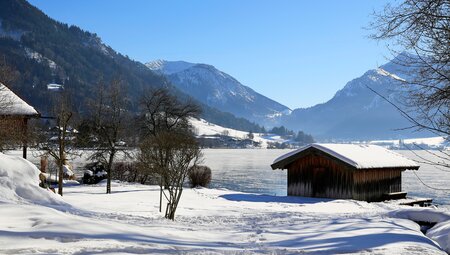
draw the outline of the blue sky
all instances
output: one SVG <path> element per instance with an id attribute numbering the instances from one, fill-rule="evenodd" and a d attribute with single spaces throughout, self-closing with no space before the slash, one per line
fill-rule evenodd
<path id="1" fill-rule="evenodd" d="M 92 0 L 88 1 L 66 0 L 28 0 L 34 5 L 56 20 L 77 26 L 99 35 L 104 42 L 119 52 L 143 63 L 156 59 L 177 60 L 211 64 L 233 76 L 243 84 L 291 108 L 308 107 L 328 100 L 349 81 L 386 62 L 389 54 L 384 44 L 373 41 L 367 37 L 370 33 L 367 29 L 373 10 L 381 10 L 387 1 L 383 0 L 372 1 L 352 0 L 334 1 L 330 0 L 310 1 L 221 0 L 159 1 L 137 0 Z"/>

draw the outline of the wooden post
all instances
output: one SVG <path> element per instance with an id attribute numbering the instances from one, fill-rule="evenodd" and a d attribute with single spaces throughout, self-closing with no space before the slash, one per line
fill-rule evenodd
<path id="1" fill-rule="evenodd" d="M 160 199 L 159 208 L 159 212 L 163 211 L 162 210 L 162 195 L 163 193 L 162 184 L 163 186 L 162 181 L 162 177 L 159 178 L 161 178 L 160 183 Z"/>
<path id="2" fill-rule="evenodd" d="M 22 126 L 23 131 L 22 136 L 23 134 L 23 158 L 26 159 L 27 157 L 27 146 L 28 138 L 27 140 L 28 133 L 28 129 L 27 124 L 28 120 L 29 119 L 25 118 L 23 120 L 23 128 Z"/>

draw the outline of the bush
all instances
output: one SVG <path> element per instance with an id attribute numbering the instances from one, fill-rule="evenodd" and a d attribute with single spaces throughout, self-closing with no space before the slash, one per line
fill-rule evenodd
<path id="1" fill-rule="evenodd" d="M 113 164 L 112 175 L 112 179 L 128 182 L 137 182 L 143 184 L 157 184 L 160 182 L 155 179 L 147 169 L 137 162 L 133 161 L 127 162 L 117 162 Z"/>
<path id="2" fill-rule="evenodd" d="M 210 184 L 211 180 L 212 173 L 210 168 L 206 166 L 193 165 L 189 170 L 189 176 L 188 174 L 191 188 L 200 186 L 205 187 L 206 187 Z"/>
<path id="3" fill-rule="evenodd" d="M 106 178 L 107 174 L 105 170 L 105 168 L 102 164 L 98 162 L 94 162 L 94 163 L 87 164 L 84 168 L 86 169 L 83 176 L 82 181 L 83 184 L 96 184 Z"/>

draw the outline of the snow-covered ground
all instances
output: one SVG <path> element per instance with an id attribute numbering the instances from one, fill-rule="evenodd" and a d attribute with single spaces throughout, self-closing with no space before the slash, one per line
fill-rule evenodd
<path id="1" fill-rule="evenodd" d="M 421 215 L 420 220 L 429 219 L 441 222 L 429 231 L 431 237 L 440 242 L 443 247 L 448 247 L 449 219 L 447 212 L 436 210 L 425 210 L 411 213 L 411 209 L 393 204 L 371 203 L 349 200 L 333 200 L 263 195 L 215 189 L 185 189 L 175 221 L 166 221 L 158 211 L 159 187 L 113 182 L 113 194 L 106 195 L 104 184 L 90 186 L 84 185 L 66 187 L 64 198 L 59 197 L 55 194 L 37 187 L 38 168 L 21 159 L 0 154 L 0 231 L 0 253 L 7 254 L 175 254 L 294 254 L 302 253 L 327 254 L 345 253 L 358 254 L 445 254 L 436 242 L 421 233 L 418 225 L 409 219 L 415 215 Z"/>
<path id="2" fill-rule="evenodd" d="M 379 145 L 391 148 L 400 148 L 416 150 L 421 149 L 429 149 L 427 148 L 436 149 L 445 149 L 449 147 L 449 141 L 446 137 L 438 136 L 439 137 L 419 138 L 404 139 L 398 140 L 400 139 L 394 140 L 376 140 L 368 142 L 371 144 Z"/>
<path id="3" fill-rule="evenodd" d="M 194 127 L 195 131 L 198 136 L 206 136 L 221 135 L 225 134 L 228 136 L 238 139 L 247 139 L 249 132 L 237 130 L 220 126 L 206 121 L 202 119 L 191 119 L 191 123 Z M 290 141 L 285 139 L 284 139 L 279 136 L 274 134 L 254 133 L 254 137 L 252 140 L 259 143 L 261 148 L 267 148 L 268 143 L 271 142 L 282 143 Z"/>

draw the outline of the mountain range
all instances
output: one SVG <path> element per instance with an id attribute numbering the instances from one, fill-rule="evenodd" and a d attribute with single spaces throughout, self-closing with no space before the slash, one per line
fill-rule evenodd
<path id="1" fill-rule="evenodd" d="M 398 59 L 386 63 L 378 68 L 368 71 L 361 76 L 349 82 L 328 101 L 308 108 L 291 109 L 266 97 L 243 85 L 236 79 L 210 65 L 190 63 L 183 61 L 172 61 L 158 60 L 149 62 L 145 65 L 150 69 L 163 75 L 177 88 L 209 106 L 217 108 L 254 121 L 269 128 L 282 125 L 293 130 L 301 130 L 312 135 L 321 140 L 336 139 L 340 140 L 369 139 L 396 139 L 432 135 L 425 132 L 415 132 L 403 129 L 409 127 L 410 123 L 388 102 L 377 94 L 383 95 L 391 101 L 399 104 L 405 93 L 399 84 L 404 77 L 408 76 L 410 72 L 398 64 Z"/>
<path id="2" fill-rule="evenodd" d="M 433 134 L 424 131 L 418 132 L 408 129 L 411 125 L 390 102 L 402 107 L 402 101 L 406 93 L 400 83 L 411 74 L 410 70 L 405 70 L 405 67 L 397 64 L 399 61 L 395 59 L 376 69 L 370 70 L 365 73 L 361 76 L 350 81 L 327 102 L 307 108 L 294 109 L 291 114 L 280 118 L 279 123 L 295 130 L 299 129 L 312 134 L 318 138 L 329 139 L 333 138 L 349 140 L 352 139 L 384 139 L 388 138 L 393 139 L 429 136 Z M 378 95 L 379 94 L 389 100 L 389 102 Z"/>
<path id="3" fill-rule="evenodd" d="M 6 65 L 12 68 L 15 74 L 15 79 L 7 85 L 28 102 L 46 116 L 51 108 L 53 91 L 48 89 L 47 85 L 53 83 L 62 85 L 72 96 L 78 112 L 84 113 L 86 104 L 86 100 L 90 98 L 93 90 L 100 83 L 108 84 L 112 79 L 120 79 L 126 89 L 126 93 L 134 104 L 131 110 L 136 111 L 142 92 L 147 89 L 164 87 L 170 90 L 182 100 L 187 100 L 191 97 L 170 84 L 168 80 L 159 74 L 148 69 L 145 65 L 119 53 L 103 43 L 101 39 L 96 34 L 85 31 L 75 26 L 71 26 L 51 19 L 41 11 L 24 0 L 1 0 L 0 5 L 0 65 Z M 208 121 L 238 129 L 259 131 L 262 127 L 247 120 L 196 101 L 203 109 L 202 117 Z M 0 74 L 0 81 L 7 78 Z"/>
<path id="4" fill-rule="evenodd" d="M 360 139 L 393 139 L 426 136 L 426 133 L 414 133 L 409 130 L 398 130 L 410 125 L 393 106 L 371 91 L 369 87 L 392 100 L 401 100 L 403 92 L 398 90 L 398 82 L 408 73 L 392 61 L 376 69 L 368 71 L 361 76 L 349 82 L 328 101 L 308 108 L 290 109 L 284 105 L 269 98 L 240 83 L 237 79 L 211 65 L 176 61 L 157 60 L 145 64 L 132 60 L 109 47 L 95 34 L 55 21 L 24 0 L 1 0 L 0 5 L 0 65 L 6 64 L 15 70 L 16 79 L 9 84 L 11 88 L 45 115 L 52 103 L 49 99 L 54 92 L 48 89 L 47 84 L 54 83 L 64 85 L 64 89 L 72 92 L 79 112 L 83 114 L 85 102 L 91 95 L 91 91 L 101 82 L 107 82 L 119 77 L 127 87 L 127 93 L 134 105 L 132 110 L 136 110 L 141 93 L 147 89 L 164 87 L 169 89 L 182 100 L 194 99 L 203 109 L 202 119 L 222 126 L 246 131 L 261 132 L 264 126 L 268 128 L 282 125 L 295 131 L 300 130 L 313 135 L 320 140 L 339 139 L 349 140 Z"/>
<path id="5" fill-rule="evenodd" d="M 228 74 L 217 69 L 214 66 L 205 64 L 196 64 L 183 61 L 171 61 L 157 60 L 145 64 L 148 68 L 165 76 L 172 84 L 185 93 L 195 98 L 206 105 L 229 112 L 237 116 L 245 118 L 265 126 L 271 126 L 275 124 L 274 120 L 281 116 L 290 114 L 291 110 L 287 107 L 271 99 L 256 92 L 252 89 L 246 86 L 242 85 L 239 81 Z"/>

